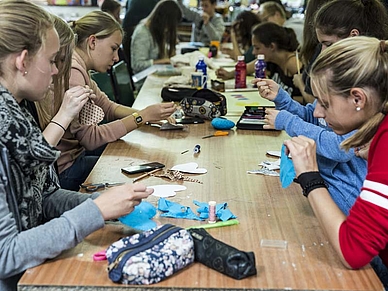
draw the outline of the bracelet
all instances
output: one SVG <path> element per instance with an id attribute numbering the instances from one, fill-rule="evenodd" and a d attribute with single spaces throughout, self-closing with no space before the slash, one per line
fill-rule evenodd
<path id="1" fill-rule="evenodd" d="M 295 182 L 299 183 L 302 189 L 303 193 L 303 194 L 306 198 L 312 190 L 319 188 L 328 188 L 328 186 L 318 171 L 315 171 L 311 172 L 305 172 L 299 175 Z"/>
<path id="2" fill-rule="evenodd" d="M 51 120 L 50 123 L 56 124 L 58 126 L 62 128 L 65 133 L 66 131 L 67 130 L 63 127 L 65 126 L 63 126 L 59 123 L 53 120 Z"/>

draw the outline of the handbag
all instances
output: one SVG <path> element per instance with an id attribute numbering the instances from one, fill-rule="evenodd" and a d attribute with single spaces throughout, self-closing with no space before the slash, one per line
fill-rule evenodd
<path id="1" fill-rule="evenodd" d="M 103 109 L 95 104 L 90 98 L 85 104 L 81 110 L 79 114 L 79 120 L 80 124 L 85 125 L 96 125 L 101 122 L 104 118 L 105 115 Z"/>
<path id="2" fill-rule="evenodd" d="M 217 117 L 223 116 L 227 114 L 227 107 L 226 100 L 225 96 L 215 91 L 208 89 L 199 89 L 190 96 L 183 99 L 180 103 L 182 109 L 187 116 L 199 117 L 205 119 L 211 120 Z"/>
<path id="3" fill-rule="evenodd" d="M 179 102 L 186 97 L 192 96 L 197 90 L 196 88 L 177 86 L 169 86 L 167 87 L 163 87 L 161 93 L 162 100 L 168 102 L 174 101 L 172 102 Z"/>
<path id="4" fill-rule="evenodd" d="M 154 284 L 168 277 L 194 262 L 194 252 L 193 239 L 188 231 L 180 227 L 169 224 L 165 224 L 139 234 L 123 238 L 109 246 L 106 252 L 108 263 L 109 278 L 114 282 L 120 282 L 124 284 L 133 284 L 138 285 L 147 284 Z"/>
<path id="5" fill-rule="evenodd" d="M 231 246 L 212 237 L 205 229 L 201 228 L 196 229 L 188 229 L 194 240 L 195 261 L 197 261 L 217 271 L 235 279 L 242 279 L 257 274 L 255 263 L 255 257 L 253 252 L 247 252 L 241 251 Z"/>

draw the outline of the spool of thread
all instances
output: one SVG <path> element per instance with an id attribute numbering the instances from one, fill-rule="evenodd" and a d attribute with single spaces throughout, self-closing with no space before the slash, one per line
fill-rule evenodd
<path id="1" fill-rule="evenodd" d="M 208 203 L 209 207 L 209 218 L 208 222 L 211 223 L 216 223 L 216 201 L 211 201 Z"/>
<path id="2" fill-rule="evenodd" d="M 193 151 L 195 155 L 196 154 L 200 152 L 200 146 L 198 143 L 197 146 L 196 144 Z"/>

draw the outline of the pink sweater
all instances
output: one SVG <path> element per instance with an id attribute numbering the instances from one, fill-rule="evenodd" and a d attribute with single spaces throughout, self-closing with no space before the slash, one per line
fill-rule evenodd
<path id="1" fill-rule="evenodd" d="M 97 96 L 94 100 L 95 104 L 102 108 L 105 114 L 105 118 L 110 121 L 115 119 L 115 121 L 100 125 L 81 125 L 78 119 L 73 120 L 57 147 L 61 152 L 60 158 L 58 160 L 58 168 L 60 173 L 70 167 L 78 156 L 85 150 L 93 150 L 105 144 L 116 140 L 127 134 L 126 128 L 121 120 L 116 120 L 114 113 L 116 109 L 119 105 L 109 100 L 105 93 L 100 90 L 95 82 L 91 80 L 84 62 L 77 52 L 74 52 L 72 60 L 72 64 L 70 80 L 70 88 L 79 85 L 83 86 L 88 85 Z"/>

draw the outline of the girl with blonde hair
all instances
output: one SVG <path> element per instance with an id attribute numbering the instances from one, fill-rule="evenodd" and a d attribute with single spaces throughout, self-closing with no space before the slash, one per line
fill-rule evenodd
<path id="1" fill-rule="evenodd" d="M 84 182 L 97 161 L 104 147 L 107 143 L 115 141 L 148 121 L 157 121 L 169 118 L 176 109 L 174 103 L 163 103 L 151 105 L 139 111 L 110 101 L 106 94 L 99 89 L 97 84 L 92 80 L 89 74 L 90 70 L 105 72 L 112 67 L 114 63 L 118 61 L 118 50 L 122 41 L 123 30 L 118 22 L 110 14 L 100 11 L 92 11 L 71 24 L 77 39 L 76 46 L 73 54 L 70 81 L 70 88 L 77 86 L 88 86 L 95 94 L 87 105 L 94 110 L 92 116 L 103 113 L 107 122 L 99 125 L 98 120 L 86 121 L 76 117 L 66 131 L 58 147 L 61 151 L 61 155 L 58 161 L 58 167 L 62 187 L 71 190 L 78 190 L 80 184 Z M 89 116 L 85 107 L 79 114 Z"/>
<path id="2" fill-rule="evenodd" d="M 58 178 L 52 166 L 59 154 L 46 140 L 34 119 L 26 107 L 26 101 L 32 102 L 41 100 L 46 93 L 54 75 L 59 72 L 54 61 L 60 48 L 59 38 L 50 15 L 42 8 L 28 1 L 18 0 L 1 0 L 0 5 L 0 77 L 0 168 L 1 173 L 0 188 L 0 284 L 0 291 L 17 291 L 17 282 L 25 270 L 36 266 L 68 249 L 73 247 L 94 231 L 104 227 L 104 220 L 114 219 L 129 213 L 145 198 L 151 194 L 153 190 L 147 190 L 145 186 L 138 184 L 130 184 L 112 188 L 101 194 L 97 193 L 90 195 L 64 190 L 59 187 Z"/>

